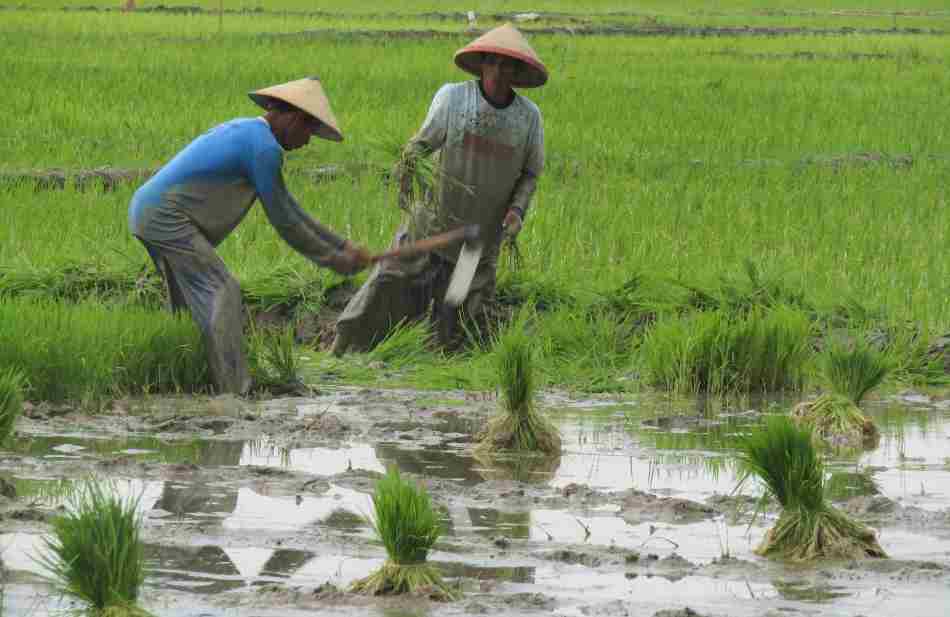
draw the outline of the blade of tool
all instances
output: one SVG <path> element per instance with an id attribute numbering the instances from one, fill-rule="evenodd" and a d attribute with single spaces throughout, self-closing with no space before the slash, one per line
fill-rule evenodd
<path id="1" fill-rule="evenodd" d="M 444 299 L 445 304 L 454 307 L 460 306 L 467 296 L 479 262 L 482 254 L 482 245 L 479 240 L 464 242 L 455 265 Z"/>

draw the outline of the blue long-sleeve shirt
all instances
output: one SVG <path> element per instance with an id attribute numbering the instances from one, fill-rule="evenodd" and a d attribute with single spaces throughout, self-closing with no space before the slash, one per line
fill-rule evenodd
<path id="1" fill-rule="evenodd" d="M 256 199 L 260 199 L 269 221 L 289 245 L 318 264 L 333 267 L 331 256 L 342 248 L 344 240 L 309 216 L 288 192 L 282 177 L 283 150 L 263 118 L 241 118 L 218 125 L 194 140 L 135 192 L 129 210 L 129 226 L 131 233 L 147 241 L 176 242 L 199 232 L 213 245 L 219 244 L 244 218 Z"/>

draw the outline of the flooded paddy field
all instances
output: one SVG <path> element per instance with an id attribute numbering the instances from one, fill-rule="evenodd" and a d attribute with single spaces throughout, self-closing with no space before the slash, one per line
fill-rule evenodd
<path id="1" fill-rule="evenodd" d="M 142 605 L 160 615 L 293 615 L 320 609 L 342 614 L 411 615 L 419 614 L 708 615 L 944 615 L 950 591 L 950 399 L 913 393 L 887 395 L 867 406 L 883 432 L 877 448 L 856 455 L 828 455 L 829 489 L 836 504 L 874 528 L 891 559 L 787 567 L 752 554 L 776 515 L 774 506 L 755 518 L 757 489 L 751 482 L 738 495 L 730 441 L 785 404 L 777 401 L 711 406 L 644 395 L 578 400 L 556 393 L 545 394 L 543 407 L 556 421 L 565 444 L 561 458 L 533 465 L 477 460 L 470 438 L 497 406 L 459 392 L 334 388 L 314 397 L 250 401 L 226 397 L 119 401 L 104 415 L 57 414 L 51 406 L 30 407 L 19 425 L 19 444 L 0 458 L 3 473 L 10 480 L 2 506 L 3 529 L 0 544 L 5 571 L 4 615 L 47 615 L 69 606 L 48 588 L 34 559 L 49 523 L 75 481 L 91 476 L 110 481 L 119 493 L 141 496 L 148 571 Z M 426 484 L 441 515 L 445 532 L 430 557 L 445 578 L 464 592 L 461 602 L 439 603 L 420 598 L 376 599 L 345 593 L 348 585 L 383 563 L 386 555 L 367 522 L 375 479 L 391 465 Z"/>

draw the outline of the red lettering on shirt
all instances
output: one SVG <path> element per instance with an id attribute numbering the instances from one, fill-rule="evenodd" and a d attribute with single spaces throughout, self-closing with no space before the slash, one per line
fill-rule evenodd
<path id="1" fill-rule="evenodd" d="M 513 146 L 486 138 L 482 136 L 465 131 L 463 139 L 463 148 L 466 152 L 470 152 L 493 158 L 507 160 L 514 158 L 515 150 Z"/>

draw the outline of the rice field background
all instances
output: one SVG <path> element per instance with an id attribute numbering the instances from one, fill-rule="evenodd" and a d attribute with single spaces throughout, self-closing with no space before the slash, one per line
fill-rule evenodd
<path id="1" fill-rule="evenodd" d="M 791 2 L 582 3 L 552 0 L 530 5 L 541 17 L 522 24 L 552 74 L 547 87 L 523 93 L 539 104 L 545 119 L 547 166 L 519 245 L 525 261 L 518 271 L 503 265 L 500 288 L 507 299 L 536 302 L 545 383 L 586 389 L 634 387 L 663 350 L 645 347 L 646 323 L 674 321 L 701 304 L 695 290 L 722 291 L 724 280 L 743 280 L 749 263 L 776 285 L 819 332 L 831 326 L 887 333 L 908 366 L 920 361 L 929 341 L 950 329 L 950 208 L 950 123 L 944 121 L 950 57 L 950 14 L 942 3 L 814 2 L 805 10 Z M 126 207 L 137 182 L 46 191 L 24 174 L 75 174 L 104 167 L 140 172 L 157 168 L 202 131 L 225 119 L 258 114 L 245 92 L 314 73 L 322 78 L 346 138 L 344 144 L 315 143 L 288 156 L 287 183 L 303 205 L 320 220 L 376 250 L 385 247 L 400 218 L 384 173 L 392 163 L 385 146 L 406 141 L 423 120 L 431 97 L 442 83 L 467 79 L 450 61 L 455 50 L 473 37 L 461 12 L 477 10 L 480 29 L 523 11 L 507 2 L 326 3 L 328 2 L 223 3 L 231 12 L 219 19 L 217 2 L 162 4 L 200 7 L 204 12 L 149 12 L 157 3 L 138 2 L 136 12 L 118 12 L 119 3 L 97 3 L 108 11 L 72 10 L 90 2 L 29 2 L 5 7 L 0 24 L 8 120 L 0 128 L 3 149 L 0 242 L 0 295 L 139 305 L 159 311 L 159 294 L 144 252 L 126 230 Z M 253 307 L 318 311 L 343 278 L 316 268 L 283 244 L 256 209 L 220 249 Z M 429 353 L 417 378 L 409 368 L 398 377 L 419 386 L 487 387 L 491 359 L 480 351 L 448 361 Z M 711 36 L 654 32 L 649 36 L 570 33 L 571 24 L 649 29 L 664 25 L 750 28 Z M 359 360 L 335 361 L 314 350 L 317 368 L 356 381 L 377 377 Z M 802 28 L 797 34 L 753 30 Z"/>

